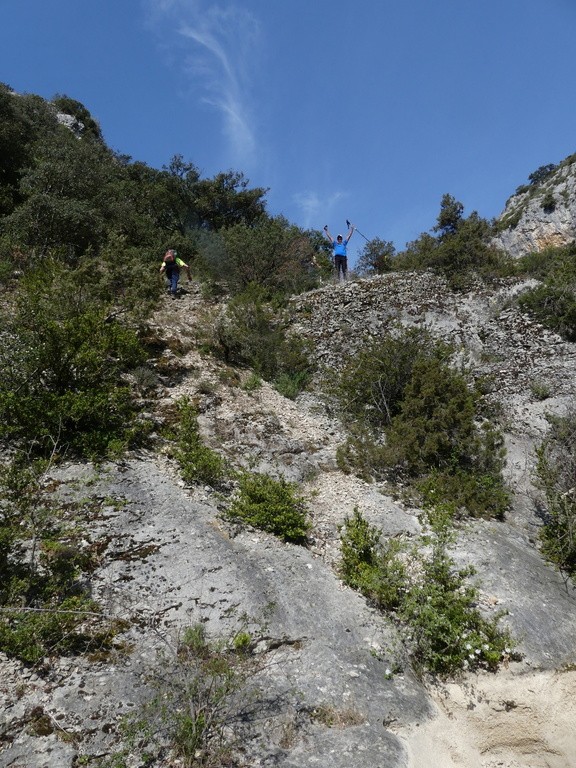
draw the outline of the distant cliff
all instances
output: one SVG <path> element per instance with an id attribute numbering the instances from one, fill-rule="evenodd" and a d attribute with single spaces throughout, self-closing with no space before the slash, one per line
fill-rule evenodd
<path id="1" fill-rule="evenodd" d="M 493 243 L 516 258 L 534 251 L 541 251 L 549 247 L 566 245 L 576 240 L 576 153 L 568 157 L 558 165 L 545 166 L 532 174 L 530 184 L 522 186 L 507 201 L 504 211 L 498 219 L 499 233 Z"/>

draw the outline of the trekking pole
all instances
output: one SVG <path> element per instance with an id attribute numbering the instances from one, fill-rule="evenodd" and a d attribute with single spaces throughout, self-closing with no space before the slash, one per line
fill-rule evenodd
<path id="1" fill-rule="evenodd" d="M 355 227 L 354 226 L 354 230 L 359 234 L 368 242 L 370 242 L 370 240 L 361 232 Z M 346 220 L 346 223 L 349 230 L 351 226 L 352 226 L 349 220 Z"/>

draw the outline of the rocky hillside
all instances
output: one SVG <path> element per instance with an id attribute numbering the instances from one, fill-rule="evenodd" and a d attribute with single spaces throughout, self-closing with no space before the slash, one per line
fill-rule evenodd
<path id="1" fill-rule="evenodd" d="M 475 376 L 491 382 L 490 397 L 502 404 L 508 456 L 505 474 L 515 495 L 505 522 L 476 520 L 460 525 L 454 555 L 459 563 L 475 565 L 481 586 L 481 611 L 490 616 L 502 608 L 522 656 L 494 674 L 482 671 L 445 684 L 418 678 L 407 663 L 394 624 L 339 580 L 339 526 L 357 508 L 388 537 L 420 533 L 420 513 L 384 483 L 368 483 L 338 470 L 335 451 L 345 438 L 338 412 L 313 391 L 288 401 L 266 384 L 252 390 L 242 386 L 249 372 L 235 372 L 201 353 L 198 330 L 221 311 L 194 291 L 164 305 L 155 316 L 156 331 L 170 343 L 161 361 L 158 420 L 163 421 L 176 400 L 186 394 L 199 405 L 202 439 L 237 466 L 276 474 L 298 482 L 308 501 L 312 522 L 309 547 L 287 544 L 258 530 L 236 527 L 222 519 L 222 494 L 209 486 L 185 486 L 170 455 L 145 451 L 104 467 L 70 464 L 51 469 L 45 488 L 65 500 L 80 500 L 92 512 L 84 518 L 86 541 L 98 547 L 100 561 L 92 577 L 92 594 L 110 616 L 127 621 L 115 650 L 86 657 L 46 658 L 32 667 L 1 658 L 0 766 L 4 768 L 52 768 L 205 765 L 200 747 L 186 763 L 166 748 L 166 722 L 158 715 L 150 734 L 156 751 L 147 762 L 140 741 L 121 726 L 127 715 L 141 716 L 150 700 L 169 702 L 176 690 L 191 690 L 190 672 L 176 649 L 187 627 L 203 625 L 210 637 L 240 637 L 245 630 L 258 641 L 251 658 L 258 661 L 219 714 L 242 735 L 236 751 L 245 766 L 361 768 L 567 768 L 574 765 L 576 700 L 576 597 L 572 583 L 544 561 L 538 549 L 538 496 L 534 486 L 534 449 L 548 429 L 547 413 L 563 414 L 576 397 L 576 348 L 522 315 L 510 300 L 529 283 L 511 280 L 464 294 L 452 294 L 441 279 L 430 275 L 391 274 L 341 285 L 330 284 L 292 300 L 292 328 L 312 341 L 320 365 L 332 370 L 367 338 L 377 338 L 393 323 L 428 327 L 436 336 L 456 342 Z"/>
<path id="2" fill-rule="evenodd" d="M 516 193 L 509 199 L 503 212 L 498 221 L 501 230 L 494 243 L 514 257 L 518 257 L 534 251 L 541 251 L 549 247 L 564 246 L 576 240 L 576 155 L 571 155 L 557 166 L 551 166 L 547 173 L 542 174 L 544 178 L 535 180 L 531 184 L 519 188 Z"/>

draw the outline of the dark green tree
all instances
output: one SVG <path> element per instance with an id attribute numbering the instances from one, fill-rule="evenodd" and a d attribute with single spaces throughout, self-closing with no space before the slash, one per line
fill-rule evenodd
<path id="1" fill-rule="evenodd" d="M 382 274 L 393 270 L 394 266 L 395 246 L 391 241 L 384 241 L 379 238 L 374 238 L 365 244 L 356 266 L 356 271 L 361 275 L 367 275 Z"/>
<path id="2" fill-rule="evenodd" d="M 555 164 L 547 164 L 541 166 L 528 176 L 529 181 L 531 186 L 536 186 L 540 184 L 547 179 L 557 170 L 558 166 Z"/>
<path id="3" fill-rule="evenodd" d="M 350 419 L 361 422 L 377 433 L 386 428 L 398 413 L 403 399 L 405 390 L 411 380 L 414 366 L 417 361 L 435 356 L 445 359 L 448 355 L 448 348 L 443 345 L 435 343 L 428 331 L 421 329 L 401 329 L 380 339 L 368 343 L 364 346 L 346 362 L 337 380 L 331 384 L 332 393 L 337 400 L 341 409 Z"/>
<path id="4" fill-rule="evenodd" d="M 339 466 L 345 471 L 354 471 L 364 478 L 401 478 L 418 486 L 418 491 L 432 503 L 447 499 L 458 507 L 466 508 L 470 514 L 502 517 L 508 504 L 508 496 L 502 480 L 503 445 L 500 434 L 487 422 L 481 422 L 478 411 L 479 395 L 467 385 L 465 377 L 450 366 L 450 349 L 421 329 L 405 330 L 368 345 L 354 354 L 330 389 L 348 418 L 351 437 L 338 451 Z"/>
<path id="5" fill-rule="evenodd" d="M 439 232 L 440 239 L 444 239 L 456 233 L 461 225 L 464 208 L 463 204 L 458 201 L 452 196 L 448 194 L 444 194 L 441 201 L 440 213 L 437 218 L 437 222 L 432 231 Z"/>
<path id="6" fill-rule="evenodd" d="M 0 216 L 11 212 L 14 206 L 19 199 L 18 190 L 19 173 L 28 161 L 28 144 L 32 133 L 30 124 L 17 111 L 16 97 L 11 93 L 7 86 L 0 86 Z"/>
<path id="7" fill-rule="evenodd" d="M 68 256 L 78 256 L 91 246 L 97 248 L 104 240 L 107 227 L 101 200 L 101 195 L 109 180 L 112 168 L 108 152 L 101 145 L 77 140 L 69 130 L 63 129 L 34 143 L 34 163 L 21 170 L 19 188 L 23 201 L 2 223 L 5 230 L 24 247 L 31 248 L 42 256 L 50 249 L 63 247 Z"/>
<path id="8" fill-rule="evenodd" d="M 412 475 L 420 475 L 433 468 L 442 469 L 465 465 L 471 457 L 471 443 L 476 435 L 474 398 L 463 377 L 452 371 L 440 359 L 417 360 L 413 368 L 411 379 L 405 390 L 399 411 L 387 431 L 387 445 L 391 462 L 403 467 Z"/>
<path id="9" fill-rule="evenodd" d="M 127 441 L 135 412 L 129 388 L 122 379 L 123 373 L 144 362 L 145 356 L 134 332 L 117 321 L 108 307 L 96 299 L 88 289 L 80 290 L 77 274 L 59 262 L 46 260 L 39 268 L 29 271 L 21 281 L 16 306 L 5 310 L 1 318 L 3 341 L 0 360 L 0 436 L 39 454 L 68 449 L 83 455 L 102 455 L 111 443 Z"/>
<path id="10" fill-rule="evenodd" d="M 195 207 L 203 225 L 213 230 L 217 230 L 239 224 L 252 226 L 265 215 L 265 196 L 268 189 L 257 187 L 250 190 L 248 181 L 241 172 L 228 171 L 217 174 L 214 178 L 198 181 L 195 187 Z"/>
<path id="11" fill-rule="evenodd" d="M 494 231 L 491 224 L 474 212 L 467 217 L 463 215 L 463 205 L 450 195 L 446 194 L 442 198 L 440 212 L 433 230 L 436 236 L 424 233 L 416 240 L 409 244 L 405 252 L 400 253 L 396 261 L 399 268 L 410 269 L 431 269 L 446 276 L 452 288 L 466 287 L 472 274 L 481 275 L 489 275 L 504 265 L 503 256 L 489 243 Z"/>
<path id="12" fill-rule="evenodd" d="M 295 293 L 314 286 L 319 270 L 315 264 L 316 256 L 312 243 L 300 229 L 290 224 L 282 217 L 262 217 L 251 225 L 244 222 L 222 230 L 221 234 L 225 250 L 225 254 L 219 266 L 222 275 L 234 292 L 241 292 L 251 284 L 256 284 L 265 288 L 271 294 L 277 292 L 286 294 Z"/>

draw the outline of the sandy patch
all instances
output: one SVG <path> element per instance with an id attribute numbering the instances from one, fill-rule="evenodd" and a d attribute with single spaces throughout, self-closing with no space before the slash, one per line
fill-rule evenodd
<path id="1" fill-rule="evenodd" d="M 462 684 L 449 684 L 432 692 L 438 715 L 431 721 L 414 729 L 408 734 L 398 734 L 405 742 L 410 757 L 409 768 L 525 768 L 574 768 L 576 764 L 576 671 L 562 672 L 538 672 L 518 675 L 504 670 L 495 675 L 481 674 Z"/>

